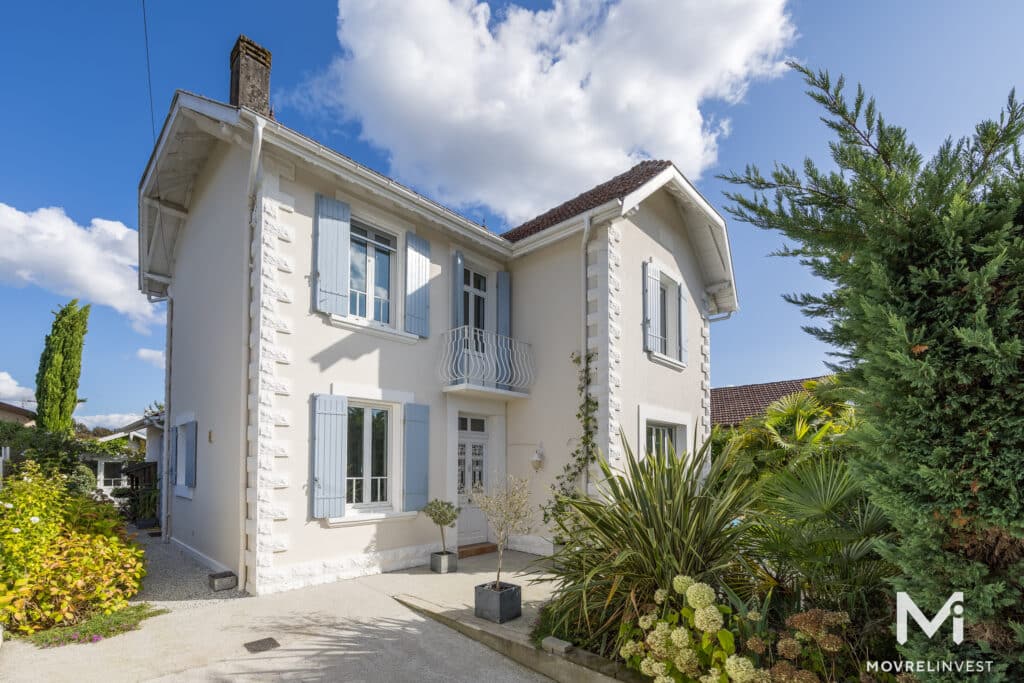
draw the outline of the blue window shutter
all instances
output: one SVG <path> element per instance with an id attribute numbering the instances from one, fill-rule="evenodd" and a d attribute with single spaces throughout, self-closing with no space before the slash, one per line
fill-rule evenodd
<path id="1" fill-rule="evenodd" d="M 197 421 L 192 421 L 183 425 L 186 434 L 185 485 L 190 488 L 195 488 L 196 484 L 197 454 Z"/>
<path id="2" fill-rule="evenodd" d="M 169 451 L 168 464 L 166 476 L 167 482 L 172 489 L 176 485 L 177 463 L 178 426 L 175 426 L 170 429 L 169 444 Z"/>
<path id="3" fill-rule="evenodd" d="M 404 510 L 409 511 L 420 510 L 428 503 L 429 453 L 429 405 L 407 404 L 404 407 L 404 440 L 405 452 L 404 475 Z"/>
<path id="4" fill-rule="evenodd" d="M 687 304 L 687 298 L 684 289 L 684 283 L 680 282 L 677 289 L 678 293 L 678 360 L 683 363 L 688 363 L 688 345 Z"/>
<path id="5" fill-rule="evenodd" d="M 316 265 L 315 281 L 316 285 L 315 306 L 318 311 L 330 314 L 347 315 L 349 307 L 350 231 L 351 212 L 348 204 L 317 193 L 315 205 Z"/>
<path id="6" fill-rule="evenodd" d="M 406 278 L 405 321 L 406 331 L 424 338 L 429 337 L 430 297 L 429 285 L 430 275 L 430 242 L 424 238 L 407 232 Z"/>
<path id="7" fill-rule="evenodd" d="M 453 253 L 452 263 L 451 283 L 452 287 L 452 316 L 452 328 L 458 328 L 465 324 L 463 317 L 464 257 L 461 251 L 457 251 Z"/>
<path id="8" fill-rule="evenodd" d="M 347 428 L 347 397 L 318 394 L 313 397 L 314 426 L 313 431 L 313 476 L 311 484 L 313 512 L 313 518 L 332 518 L 343 517 L 345 512 Z"/>
<path id="9" fill-rule="evenodd" d="M 658 266 L 651 262 L 644 262 L 643 267 L 643 310 L 644 332 L 644 351 L 660 351 L 660 337 L 662 333 L 660 298 L 660 272 Z"/>

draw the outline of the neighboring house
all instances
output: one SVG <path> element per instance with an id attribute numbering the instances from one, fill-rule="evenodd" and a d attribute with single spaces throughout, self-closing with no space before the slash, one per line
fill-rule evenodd
<path id="1" fill-rule="evenodd" d="M 20 406 L 5 402 L 0 402 L 0 422 L 13 422 L 27 427 L 31 427 L 35 425 L 36 417 L 36 413 Z"/>
<path id="2" fill-rule="evenodd" d="M 126 427 L 109 435 L 95 439 L 101 443 L 124 439 L 126 443 L 126 451 L 118 455 L 92 454 L 82 456 L 82 460 L 95 472 L 97 480 L 97 488 L 107 495 L 111 495 L 113 490 L 126 485 L 123 469 L 128 461 L 136 460 L 139 454 L 148 451 L 148 441 L 146 433 L 141 426 L 132 428 Z"/>
<path id="3" fill-rule="evenodd" d="M 711 388 L 711 420 L 713 424 L 728 427 L 737 426 L 747 418 L 764 414 L 768 406 L 782 397 L 805 390 L 805 382 L 819 380 L 821 376 L 746 385 Z"/>
<path id="4" fill-rule="evenodd" d="M 598 445 L 615 465 L 621 458 L 620 429 L 632 447 L 670 438 L 677 444 L 710 434 L 709 324 L 738 308 L 725 222 L 669 161 L 648 161 L 501 236 L 276 122 L 269 113 L 270 53 L 241 36 L 232 51 L 230 105 L 178 91 L 139 187 L 139 285 L 152 301 L 167 301 L 167 486 L 162 527 L 165 535 L 211 567 L 236 572 L 248 592 L 265 593 L 425 563 L 437 547 L 435 527 L 418 511 L 432 497 L 462 505 L 456 531 L 459 545 L 488 541 L 487 523 L 471 499 L 474 486 L 499 486 L 508 474 L 529 478 L 534 506 L 545 502 L 580 433 L 576 371 L 569 356 L 584 349 L 595 354 L 591 394 L 598 404 Z M 512 547 L 541 554 L 552 548 L 540 526 L 533 534 L 515 538 Z"/>

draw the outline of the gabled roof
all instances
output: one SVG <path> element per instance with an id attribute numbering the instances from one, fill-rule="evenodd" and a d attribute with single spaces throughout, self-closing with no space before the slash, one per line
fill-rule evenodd
<path id="1" fill-rule="evenodd" d="M 17 405 L 0 401 L 0 410 L 22 416 L 31 419 L 35 419 L 37 416 L 35 412 Z"/>
<path id="2" fill-rule="evenodd" d="M 820 380 L 821 376 L 762 383 L 715 388 L 711 388 L 711 416 L 713 425 L 734 426 L 753 416 L 763 414 L 768 406 L 782 397 L 805 390 L 804 384 L 809 381 Z"/>
<path id="3" fill-rule="evenodd" d="M 564 221 L 616 199 L 621 201 L 629 194 L 651 180 L 666 168 L 672 166 L 672 162 L 667 160 L 646 160 L 637 164 L 625 172 L 579 195 L 502 234 L 505 239 L 515 242 L 554 226 Z"/>

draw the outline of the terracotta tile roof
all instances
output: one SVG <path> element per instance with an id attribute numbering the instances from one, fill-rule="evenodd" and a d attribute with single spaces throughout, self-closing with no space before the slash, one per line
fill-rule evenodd
<path id="1" fill-rule="evenodd" d="M 591 209 L 598 207 L 614 199 L 621 199 L 643 185 L 673 163 L 669 160 L 646 160 L 636 165 L 627 171 L 589 190 L 502 234 L 508 241 L 515 242 L 535 234 Z"/>
<path id="2" fill-rule="evenodd" d="M 767 406 L 784 396 L 802 391 L 806 381 L 821 379 L 821 377 L 805 378 L 755 384 L 715 388 L 711 388 L 711 418 L 713 424 L 730 426 L 738 424 L 747 418 L 763 413 Z"/>

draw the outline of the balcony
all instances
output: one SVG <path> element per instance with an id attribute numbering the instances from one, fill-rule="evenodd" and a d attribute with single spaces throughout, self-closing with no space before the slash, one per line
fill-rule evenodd
<path id="1" fill-rule="evenodd" d="M 501 397 L 509 398 L 526 397 L 534 380 L 534 371 L 531 345 L 509 337 L 467 326 L 447 330 L 442 336 L 443 349 L 439 373 L 445 392 L 456 392 L 490 398 Z"/>

